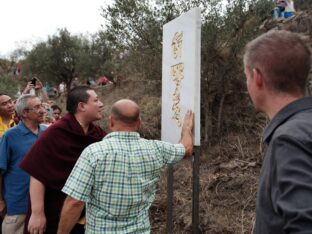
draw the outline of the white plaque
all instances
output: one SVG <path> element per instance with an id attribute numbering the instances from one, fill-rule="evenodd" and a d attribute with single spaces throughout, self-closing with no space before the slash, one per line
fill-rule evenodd
<path id="1" fill-rule="evenodd" d="M 162 76 L 162 120 L 161 139 L 172 143 L 176 143 L 180 140 L 183 121 L 185 113 L 189 109 L 195 113 L 194 128 L 194 145 L 200 146 L 200 60 L 201 38 L 201 23 L 200 8 L 194 8 L 178 17 L 163 26 L 163 53 Z"/>

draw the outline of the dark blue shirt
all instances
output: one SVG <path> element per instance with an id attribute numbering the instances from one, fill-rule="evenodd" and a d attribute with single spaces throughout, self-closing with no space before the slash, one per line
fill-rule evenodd
<path id="1" fill-rule="evenodd" d="M 264 139 L 268 146 L 261 170 L 258 190 L 256 210 L 256 219 L 255 234 L 287 234 L 289 233 L 304 234 L 312 233 L 312 97 L 306 97 L 291 103 L 282 109 L 272 120 L 264 132 Z"/>
<path id="2" fill-rule="evenodd" d="M 6 131 L 0 140 L 0 169 L 2 174 L 3 180 L 3 193 L 4 199 L 6 203 L 7 209 L 7 214 L 9 215 L 26 214 L 28 206 L 28 202 L 29 182 L 30 178 L 28 174 L 18 167 L 20 162 L 43 131 L 47 127 L 39 126 L 38 135 L 36 135 L 26 127 L 21 120 L 18 125 Z"/>

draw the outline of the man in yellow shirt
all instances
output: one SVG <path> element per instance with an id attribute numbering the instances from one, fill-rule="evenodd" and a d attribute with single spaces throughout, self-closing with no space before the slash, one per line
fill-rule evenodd
<path id="1" fill-rule="evenodd" d="M 15 125 L 13 117 L 14 117 L 15 110 L 14 109 L 14 104 L 12 100 L 8 95 L 1 93 L 0 94 L 0 137 L 3 135 L 6 130 Z"/>

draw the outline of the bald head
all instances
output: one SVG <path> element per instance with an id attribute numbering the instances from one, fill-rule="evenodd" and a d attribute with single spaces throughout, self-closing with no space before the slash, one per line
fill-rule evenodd
<path id="1" fill-rule="evenodd" d="M 111 110 L 111 114 L 113 118 L 117 121 L 118 121 L 127 125 L 131 125 L 136 123 L 140 118 L 140 111 L 139 107 L 134 101 L 127 99 L 123 99 L 114 103 Z"/>

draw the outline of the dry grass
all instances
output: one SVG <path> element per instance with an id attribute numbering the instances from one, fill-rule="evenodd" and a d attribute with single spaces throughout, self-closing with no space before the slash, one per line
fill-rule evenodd
<path id="1" fill-rule="evenodd" d="M 217 140 L 209 144 L 202 143 L 200 162 L 200 228 L 202 233 L 207 233 L 211 234 L 220 233 L 242 234 L 251 232 L 255 216 L 255 202 L 258 176 L 261 163 L 261 157 L 263 149 L 261 142 L 260 134 L 264 125 L 266 120 L 261 117 L 258 125 L 253 125 L 252 122 L 245 121 L 241 118 L 236 121 L 234 130 L 227 129 L 227 133 Z M 141 130 L 142 136 L 149 138 L 159 138 L 160 132 L 160 96 L 154 83 L 148 85 L 144 82 L 131 81 L 130 83 L 122 83 L 121 87 L 116 88 L 112 87 L 105 87 L 97 90 L 104 104 L 104 114 L 105 118 L 99 124 L 106 129 L 106 117 L 108 116 L 111 105 L 116 101 L 122 98 L 129 98 L 139 103 L 141 107 L 143 120 L 144 124 Z M 191 233 L 192 225 L 192 166 L 190 160 L 185 160 L 174 166 L 174 233 Z M 152 228 L 152 233 L 166 233 L 167 201 L 167 170 L 164 169 L 159 183 L 155 201 L 152 205 L 150 213 Z M 237 131 L 237 127 L 244 129 L 241 132 Z M 227 112 L 232 110 L 225 109 Z"/>
<path id="2" fill-rule="evenodd" d="M 261 163 L 261 156 L 263 149 L 261 142 L 261 132 L 265 124 L 266 119 L 255 117 L 261 120 L 258 125 L 253 125 L 252 122 L 245 121 L 240 117 L 236 122 L 235 128 L 245 129 L 237 134 L 232 129 L 227 130 L 228 134 L 224 135 L 217 141 L 213 143 L 208 147 L 203 144 L 201 152 L 200 171 L 200 228 L 202 232 L 211 234 L 218 233 L 250 233 L 252 229 L 255 215 L 255 202 L 258 176 Z M 122 83 L 121 88 L 100 91 L 105 107 L 106 116 L 110 107 L 114 101 L 124 98 L 129 98 L 138 102 L 141 108 L 143 121 L 143 126 L 140 133 L 145 137 L 150 138 L 159 138 L 160 132 L 160 105 L 161 101 L 157 90 L 153 84 L 147 85 L 143 82 L 132 81 L 131 83 Z M 185 160 L 174 166 L 174 233 L 191 233 L 192 225 L 192 166 L 190 160 Z M 167 169 L 164 169 L 159 183 L 155 201 L 152 205 L 150 213 L 152 228 L 152 233 L 166 233 L 167 203 Z M 100 122 L 103 125 L 105 121 Z M 232 110 L 226 109 L 227 112 Z"/>

